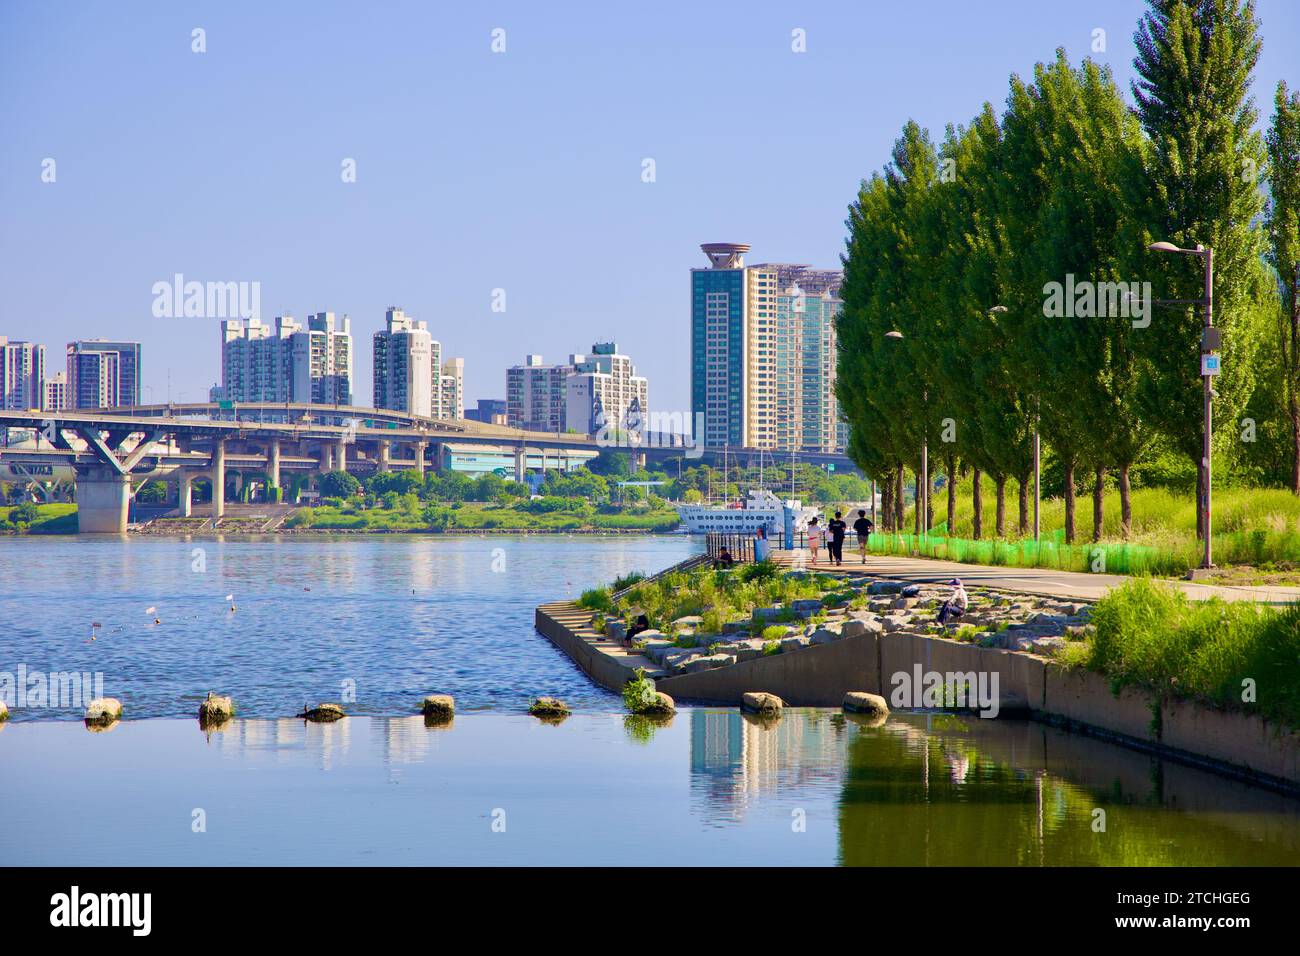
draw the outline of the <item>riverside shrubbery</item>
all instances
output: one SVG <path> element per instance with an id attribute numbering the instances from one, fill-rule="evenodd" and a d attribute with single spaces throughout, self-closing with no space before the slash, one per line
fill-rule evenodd
<path id="1" fill-rule="evenodd" d="M 1293 727 L 1300 726 L 1300 606 L 1292 605 L 1280 611 L 1251 602 L 1193 601 L 1181 591 L 1139 578 L 1112 591 L 1098 602 L 1091 617 L 1096 633 L 1076 659 L 1088 667 L 1107 675 L 1118 685 L 1133 684 L 1180 697 L 1205 700 L 1226 708 L 1251 711 Z M 1254 688 L 1253 702 L 1246 689 Z"/>
<path id="2" fill-rule="evenodd" d="M 635 608 L 646 615 L 652 627 L 667 632 L 675 619 L 696 614 L 702 618 L 699 630 L 705 633 L 720 633 L 728 622 L 752 616 L 754 609 L 806 598 L 818 598 L 839 584 L 828 575 L 802 575 L 782 574 L 773 564 L 771 574 L 765 569 L 745 580 L 745 574 L 732 571 L 699 571 L 669 574 L 655 580 L 638 582 L 623 596 L 615 610 Z M 594 610 L 602 609 L 585 603 L 585 593 L 579 603 Z M 755 567 L 764 568 L 760 565 L 746 565 L 743 571 Z"/>

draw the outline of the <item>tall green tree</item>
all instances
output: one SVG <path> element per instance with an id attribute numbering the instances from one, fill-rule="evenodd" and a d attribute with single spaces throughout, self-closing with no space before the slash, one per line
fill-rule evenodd
<path id="1" fill-rule="evenodd" d="M 1300 92 L 1289 93 L 1285 82 L 1280 82 L 1275 93 L 1275 110 L 1266 138 L 1269 172 L 1270 196 L 1266 208 L 1265 232 L 1268 238 L 1267 260 L 1275 272 L 1278 293 L 1277 336 L 1283 395 L 1290 425 L 1291 449 L 1291 490 L 1300 496 L 1300 343 Z"/>
<path id="2" fill-rule="evenodd" d="M 1132 86 L 1138 116 L 1150 142 L 1150 158 L 1133 209 L 1142 222 L 1142 238 L 1126 251 L 1127 272 L 1150 279 L 1158 299 L 1198 299 L 1202 294 L 1204 262 L 1198 257 L 1145 251 L 1147 243 L 1164 239 L 1185 248 L 1200 244 L 1214 249 L 1214 318 L 1223 335 L 1223 370 L 1214 383 L 1218 421 L 1235 424 L 1252 391 L 1255 355 L 1267 287 L 1262 258 L 1264 246 L 1256 221 L 1262 210 L 1259 184 L 1266 160 L 1249 86 L 1261 50 L 1253 2 L 1237 0 L 1152 0 L 1135 34 L 1137 76 Z M 1170 438 L 1176 448 L 1199 465 L 1202 455 L 1202 398 L 1199 360 L 1203 318 L 1196 307 L 1173 311 L 1153 310 L 1151 326 L 1135 339 L 1145 367 L 1137 393 L 1143 417 Z M 1219 446 L 1224 449 L 1237 437 L 1235 426 L 1219 430 Z M 1202 494 L 1203 471 L 1198 467 L 1198 501 Z M 1198 531 L 1202 531 L 1202 509 L 1198 507 Z"/>

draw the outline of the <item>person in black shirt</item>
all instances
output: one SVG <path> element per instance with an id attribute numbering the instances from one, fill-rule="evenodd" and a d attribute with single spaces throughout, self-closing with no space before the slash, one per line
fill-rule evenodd
<path id="1" fill-rule="evenodd" d="M 847 524 L 842 519 L 841 513 L 837 511 L 833 520 L 828 523 L 828 531 L 831 537 L 829 546 L 830 558 L 835 565 L 843 565 L 843 544 L 847 531 Z"/>
<path id="2" fill-rule="evenodd" d="M 859 510 L 857 519 L 852 526 L 857 536 L 858 547 L 862 563 L 866 564 L 866 558 L 869 535 L 874 532 L 874 525 L 866 516 L 866 510 Z"/>

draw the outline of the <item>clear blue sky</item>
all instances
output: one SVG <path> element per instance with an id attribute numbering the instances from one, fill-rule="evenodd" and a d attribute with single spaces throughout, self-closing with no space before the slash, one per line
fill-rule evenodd
<path id="1" fill-rule="evenodd" d="M 752 243 L 751 260 L 838 264 L 845 212 L 860 179 L 882 165 L 902 123 L 911 116 L 940 136 L 945 123 L 967 121 L 986 99 L 1001 108 L 1009 79 L 1064 45 L 1075 62 L 1088 52 L 1094 27 L 1107 30 L 1107 61 L 1127 89 L 1141 0 L 1045 0 L 709 4 L 277 2 L 87 3 L 6 0 L 0 6 L 0 334 L 44 342 L 57 369 L 67 340 L 96 336 L 142 340 L 145 394 L 162 401 L 170 369 L 172 399 L 200 400 L 220 373 L 217 320 L 153 318 L 151 285 L 178 272 L 198 281 L 260 280 L 263 317 L 328 310 L 351 315 L 357 352 L 356 395 L 370 404 L 370 338 L 391 303 L 426 321 L 448 354 L 467 358 L 466 401 L 504 395 L 504 368 L 533 351 L 555 360 L 613 337 L 649 377 L 652 408 L 688 408 L 688 268 L 703 264 L 700 241 Z M 1258 0 L 1264 43 L 1254 94 L 1265 117 L 1279 77 L 1300 86 L 1300 3 Z M 807 53 L 791 53 L 793 28 L 807 30 Z M 340 181 L 343 158 L 357 160 L 357 183 Z M 190 52 L 194 27 L 206 29 L 207 53 Z M 490 32 L 505 28 L 507 52 L 492 54 Z M 491 312 L 491 291 L 507 290 L 507 312 Z M 40 182 L 44 158 L 57 161 L 57 182 Z M 640 181 L 645 157 L 656 160 L 657 182 Z"/>

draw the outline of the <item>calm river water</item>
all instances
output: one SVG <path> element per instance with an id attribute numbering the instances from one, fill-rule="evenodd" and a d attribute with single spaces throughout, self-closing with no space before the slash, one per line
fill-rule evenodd
<path id="1" fill-rule="evenodd" d="M 407 715 L 425 693 L 453 693 L 459 710 L 517 710 L 542 693 L 561 697 L 578 709 L 620 710 L 619 698 L 594 685 L 560 652 L 533 630 L 535 605 L 568 597 L 633 570 L 658 571 L 702 548 L 685 536 L 533 536 L 499 537 L 376 535 L 332 538 L 273 536 L 256 539 L 178 539 L 0 538 L 0 671 L 103 673 L 104 693 L 122 700 L 126 717 L 192 717 L 207 691 L 233 695 L 241 717 L 280 717 L 300 712 L 305 702 L 347 700 L 350 714 Z M 11 706 L 12 719 L 81 719 L 82 708 L 20 710 Z"/>
<path id="2" fill-rule="evenodd" d="M 124 699 L 128 719 L 103 734 L 83 729 L 74 710 L 19 710 L 0 730 L 0 864 L 603 864 L 1294 865 L 1300 861 L 1300 801 L 1041 724 L 896 713 L 881 727 L 866 726 L 831 710 L 791 709 L 776 723 L 762 723 L 725 708 L 685 708 L 663 727 L 623 717 L 616 697 L 597 688 L 532 629 L 532 607 L 634 569 L 658 570 L 697 547 L 684 538 L 423 538 L 396 536 L 336 540 L 0 540 L 0 670 L 103 670 L 106 692 Z M 355 682 L 354 716 L 331 726 L 286 718 L 305 701 L 338 699 L 348 680 Z M 192 717 L 208 688 L 234 694 L 242 717 L 209 734 Z M 455 693 L 460 715 L 448 726 L 430 727 L 409 714 L 423 692 Z M 542 692 L 567 698 L 579 713 L 554 727 L 518 713 L 529 697 Z"/>

